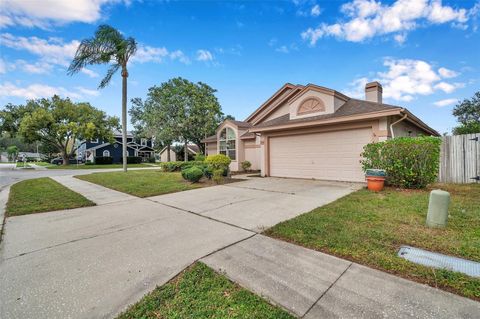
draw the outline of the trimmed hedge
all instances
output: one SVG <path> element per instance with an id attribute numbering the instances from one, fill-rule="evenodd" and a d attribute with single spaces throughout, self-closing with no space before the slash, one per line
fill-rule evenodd
<path id="1" fill-rule="evenodd" d="M 95 158 L 95 164 L 101 165 L 106 164 L 113 164 L 113 158 L 111 157 L 102 157 L 98 156 L 96 157 Z"/>
<path id="2" fill-rule="evenodd" d="M 204 171 L 199 167 L 197 166 L 193 166 L 183 169 L 181 173 L 183 178 L 193 183 L 195 183 L 199 181 L 204 175 Z"/>
<path id="3" fill-rule="evenodd" d="M 372 169 L 384 169 L 387 174 L 387 183 L 392 186 L 404 188 L 424 188 L 429 184 L 435 182 L 439 169 L 440 151 L 441 139 L 436 137 L 400 137 L 381 142 L 367 144 L 361 156 L 364 158 L 361 162 L 363 170 Z"/>
<path id="4" fill-rule="evenodd" d="M 229 166 L 231 162 L 231 159 L 227 156 L 223 154 L 217 154 L 215 155 L 209 155 L 205 160 L 205 162 L 209 165 L 215 170 L 220 169 L 224 169 L 222 170 L 228 169 Z"/>
<path id="5" fill-rule="evenodd" d="M 190 161 L 186 162 L 182 161 L 174 161 L 170 162 L 163 162 L 159 165 L 163 171 L 168 172 L 180 171 L 184 169 L 195 165 L 196 166 L 202 166 L 206 165 L 204 162 L 200 161 Z"/>

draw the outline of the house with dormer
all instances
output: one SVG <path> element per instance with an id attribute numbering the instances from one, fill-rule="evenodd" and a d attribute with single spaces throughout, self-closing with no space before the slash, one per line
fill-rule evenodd
<path id="1" fill-rule="evenodd" d="M 218 128 L 215 135 L 205 138 L 206 154 L 224 154 L 231 158 L 230 170 L 240 172 L 242 161 L 249 161 L 252 165 L 251 169 L 260 170 L 262 176 L 316 179 L 343 181 L 364 182 L 364 175 L 360 163 L 362 150 L 366 144 L 401 136 L 438 135 L 440 134 L 423 122 L 405 107 L 385 104 L 382 99 L 383 89 L 379 82 L 371 82 L 365 86 L 365 99 L 352 98 L 335 90 L 313 84 L 303 85 L 285 84 L 243 121 L 226 120 Z"/>
<path id="2" fill-rule="evenodd" d="M 113 159 L 113 163 L 122 163 L 122 133 L 119 131 L 114 131 L 114 143 L 99 139 L 82 141 L 79 146 L 77 152 L 85 161 L 94 163 L 96 157 L 110 157 Z M 148 138 L 136 138 L 131 132 L 127 132 L 127 151 L 129 157 L 141 157 L 143 161 L 148 161 L 149 159 L 154 157 L 155 153 L 152 139 Z"/>

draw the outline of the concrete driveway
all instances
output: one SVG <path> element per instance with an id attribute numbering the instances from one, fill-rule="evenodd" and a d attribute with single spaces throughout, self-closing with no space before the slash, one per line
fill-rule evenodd
<path id="1" fill-rule="evenodd" d="M 261 231 L 283 221 L 287 220 L 318 207 L 326 204 L 346 195 L 359 188 L 359 184 L 338 183 L 309 180 L 270 178 L 252 178 L 246 181 L 228 184 L 211 188 L 205 188 L 192 191 L 176 193 L 148 198 L 152 201 L 227 223 L 239 227 L 257 232 Z"/>
<path id="2" fill-rule="evenodd" d="M 109 201 L 94 207 L 7 218 L 0 253 L 0 318 L 107 318 L 112 317 L 158 285 L 162 285 L 193 262 L 231 245 L 249 238 L 257 231 L 293 217 L 351 192 L 356 185 L 326 183 L 313 181 L 257 178 L 247 181 L 144 199 Z"/>

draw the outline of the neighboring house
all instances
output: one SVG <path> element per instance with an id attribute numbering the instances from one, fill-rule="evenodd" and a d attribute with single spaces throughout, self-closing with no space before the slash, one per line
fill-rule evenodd
<path id="1" fill-rule="evenodd" d="M 363 146 L 371 142 L 381 141 L 398 136 L 440 135 L 403 107 L 382 104 L 382 86 L 377 82 L 367 83 L 365 89 L 366 100 L 353 99 L 337 91 L 312 84 L 300 85 L 286 84 L 257 109 L 244 121 L 225 120 L 218 128 L 216 134 L 203 140 L 206 145 L 206 155 L 224 153 L 233 160 L 229 168 L 233 171 L 241 170 L 241 162 L 247 160 L 252 163 L 252 169 L 261 170 L 261 176 L 268 176 L 363 182 L 364 178 L 360 163 Z"/>
<path id="2" fill-rule="evenodd" d="M 18 155 L 17 159 L 20 160 L 24 159 L 22 158 L 26 158 L 29 160 L 40 161 L 46 158 L 46 156 L 45 155 L 41 153 L 31 152 L 19 152 Z"/>
<path id="3" fill-rule="evenodd" d="M 95 157 L 112 157 L 114 163 L 122 163 L 122 133 L 118 131 L 114 131 L 114 142 L 112 143 L 98 139 L 96 140 L 89 140 L 81 142 L 77 152 L 84 160 L 94 162 Z M 151 139 L 143 138 L 135 138 L 131 132 L 127 132 L 127 146 L 128 156 L 134 157 L 142 157 L 146 160 L 151 157 L 154 157 L 153 143 Z"/>
<path id="4" fill-rule="evenodd" d="M 198 146 L 193 144 L 189 144 L 188 147 L 188 153 L 193 156 L 200 152 L 200 150 Z M 168 160 L 167 147 L 165 147 L 159 152 L 160 162 L 167 162 Z M 170 147 L 170 161 L 176 161 L 177 159 L 177 154 L 173 151 L 173 147 Z"/>

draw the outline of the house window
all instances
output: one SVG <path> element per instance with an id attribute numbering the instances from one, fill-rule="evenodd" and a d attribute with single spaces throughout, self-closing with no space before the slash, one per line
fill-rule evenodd
<path id="1" fill-rule="evenodd" d="M 147 139 L 143 138 L 141 138 L 141 144 L 142 146 L 146 146 L 147 144 Z"/>
<path id="2" fill-rule="evenodd" d="M 104 150 L 103 153 L 103 157 L 110 157 L 110 152 L 108 150 Z"/>
<path id="3" fill-rule="evenodd" d="M 236 135 L 234 130 L 230 128 L 227 127 L 222 130 L 220 134 L 220 138 L 219 153 L 222 154 L 227 155 L 230 159 L 235 160 L 236 160 Z"/>
<path id="4" fill-rule="evenodd" d="M 319 99 L 314 97 L 311 97 L 304 100 L 299 107 L 297 111 L 297 115 L 301 115 L 306 114 L 318 112 L 324 112 L 325 110 L 325 106 L 322 100 Z"/>

